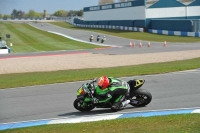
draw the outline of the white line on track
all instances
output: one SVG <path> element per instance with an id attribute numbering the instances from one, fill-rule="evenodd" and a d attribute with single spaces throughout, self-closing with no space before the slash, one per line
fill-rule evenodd
<path id="1" fill-rule="evenodd" d="M 0 123 L 1 124 L 10 124 L 27 122 L 41 121 L 46 120 L 51 120 L 70 119 L 82 117 L 86 118 L 84 117 L 98 116 L 96 117 L 100 116 L 98 117 L 103 116 L 107 116 L 109 115 L 118 116 L 123 114 L 136 113 L 152 112 L 168 111 L 184 110 L 192 109 L 197 110 L 192 112 L 193 113 L 200 113 L 200 107 L 191 107 L 189 108 L 181 108 L 169 109 L 165 109 L 151 110 L 137 111 L 121 112 L 106 113 L 102 114 L 90 115 L 81 115 L 83 116 L 77 115 L 79 116 L 74 115 L 72 115 L 76 117 L 69 116 L 69 117 L 52 118 L 44 119 L 30 120 L 24 121 L 14 122 L 4 123 Z"/>

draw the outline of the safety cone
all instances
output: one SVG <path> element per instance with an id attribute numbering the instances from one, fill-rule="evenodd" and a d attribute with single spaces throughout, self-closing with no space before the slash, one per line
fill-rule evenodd
<path id="1" fill-rule="evenodd" d="M 130 47 L 134 46 L 132 44 L 132 42 L 130 42 L 129 47 Z"/>
<path id="2" fill-rule="evenodd" d="M 136 47 L 136 45 L 134 41 L 133 47 Z"/>
<path id="3" fill-rule="evenodd" d="M 142 47 L 142 43 L 140 41 L 139 47 L 141 48 Z"/>
<path id="4" fill-rule="evenodd" d="M 166 40 L 164 43 L 164 47 L 168 46 L 167 45 Z"/>
<path id="5" fill-rule="evenodd" d="M 150 47 L 150 41 L 148 44 L 148 47 Z"/>

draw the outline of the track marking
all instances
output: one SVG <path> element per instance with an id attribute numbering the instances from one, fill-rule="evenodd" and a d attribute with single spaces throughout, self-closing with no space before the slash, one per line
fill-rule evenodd
<path id="1" fill-rule="evenodd" d="M 130 112 L 120 113 L 112 113 L 108 114 L 92 115 L 84 116 L 82 117 L 78 116 L 74 118 L 65 117 L 61 118 L 54 118 L 48 119 L 34 120 L 17 122 L 7 123 L 1 123 L 0 126 L 0 130 L 12 129 L 17 128 L 26 127 L 43 125 L 52 124 L 56 124 L 71 123 L 90 122 L 94 121 L 107 120 L 125 118 L 142 117 L 159 116 L 175 114 L 185 114 L 196 113 L 200 113 L 200 107 L 195 107 L 197 108 L 189 108 L 173 109 L 159 110 L 141 111 Z"/>

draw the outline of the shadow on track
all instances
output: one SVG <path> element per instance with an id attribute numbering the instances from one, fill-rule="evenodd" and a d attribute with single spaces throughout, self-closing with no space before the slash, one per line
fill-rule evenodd
<path id="1" fill-rule="evenodd" d="M 59 114 L 58 116 L 78 116 L 91 115 L 103 114 L 107 113 L 111 113 L 113 112 L 109 109 L 104 109 L 100 110 L 96 110 L 81 112 L 79 111 L 75 112 L 71 112 L 63 114 Z"/>
<path id="2" fill-rule="evenodd" d="M 114 112 L 112 111 L 108 108 L 99 110 L 95 110 L 95 109 L 91 111 L 80 112 L 80 111 L 75 112 L 71 112 L 63 114 L 59 114 L 58 116 L 66 117 L 67 116 L 79 116 L 94 115 L 104 114 L 111 113 L 120 113 L 129 112 L 131 110 L 133 113 L 133 109 L 142 108 L 144 107 L 136 107 L 138 108 L 134 107 L 127 107 L 121 110 L 122 111 Z"/>

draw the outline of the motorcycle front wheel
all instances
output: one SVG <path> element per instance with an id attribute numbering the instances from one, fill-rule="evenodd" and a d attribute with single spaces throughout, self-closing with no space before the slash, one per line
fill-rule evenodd
<path id="1" fill-rule="evenodd" d="M 132 96 L 131 99 L 130 105 L 137 107 L 141 107 L 145 106 L 151 102 L 152 98 L 152 96 L 150 92 L 146 90 L 142 89 L 137 89 L 139 90 L 134 91 Z"/>
<path id="2" fill-rule="evenodd" d="M 74 104 L 73 104 L 75 109 L 76 109 L 82 112 L 85 111 L 90 111 L 96 107 L 92 105 L 84 107 L 81 105 L 83 105 L 83 101 L 78 99 L 77 98 L 74 102 Z"/>

